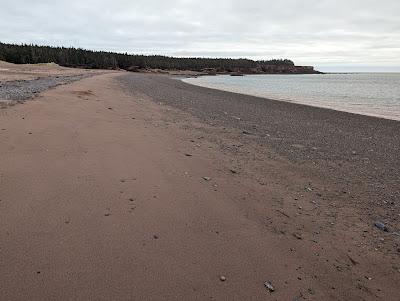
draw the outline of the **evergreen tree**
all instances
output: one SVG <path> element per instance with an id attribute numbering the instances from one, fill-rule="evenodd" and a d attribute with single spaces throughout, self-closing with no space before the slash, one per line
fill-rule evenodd
<path id="1" fill-rule="evenodd" d="M 137 68 L 142 69 L 147 68 L 169 70 L 187 70 L 200 71 L 206 69 L 214 69 L 220 72 L 251 72 L 255 70 L 281 70 L 275 66 L 294 66 L 293 61 L 286 59 L 276 59 L 265 61 L 257 61 L 246 59 L 212 58 L 179 58 L 156 55 L 147 56 L 141 55 L 132 55 L 125 53 L 114 53 L 110 52 L 86 50 L 79 48 L 54 47 L 22 44 L 23 45 L 0 43 L 0 59 L 9 62 L 17 64 L 38 63 L 48 63 L 53 62 L 65 67 L 78 67 L 98 69 L 116 69 L 118 68 L 128 70 Z"/>

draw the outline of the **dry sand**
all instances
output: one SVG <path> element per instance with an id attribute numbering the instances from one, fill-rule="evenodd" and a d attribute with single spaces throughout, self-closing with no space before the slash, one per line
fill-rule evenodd
<path id="1" fill-rule="evenodd" d="M 71 76 L 90 73 L 96 74 L 102 71 L 96 70 L 69 68 L 60 66 L 54 63 L 34 64 L 14 64 L 2 61 L 0 61 L 0 82 L 12 81 L 23 80 L 32 80 L 34 79 L 52 76 Z"/>
<path id="2" fill-rule="evenodd" d="M 128 93 L 117 79 L 122 73 L 112 73 L 89 78 L 42 93 L 33 101 L 0 110 L 0 300 L 399 300 L 400 267 L 398 251 L 383 243 L 399 239 L 395 235 L 378 230 L 355 207 L 342 205 L 348 200 L 346 195 L 338 195 L 335 184 L 307 165 L 299 165 L 250 139 L 243 145 L 242 133 L 233 128 L 210 125 L 187 113 L 157 102 L 141 91 Z M 271 282 L 276 290 L 270 293 L 264 285 L 265 280 Z"/>

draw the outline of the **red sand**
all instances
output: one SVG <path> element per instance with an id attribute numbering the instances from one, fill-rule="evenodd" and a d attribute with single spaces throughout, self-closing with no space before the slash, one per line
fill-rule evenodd
<path id="1" fill-rule="evenodd" d="M 357 211 L 336 209 L 334 203 L 339 197 L 329 194 L 322 199 L 312 191 L 304 190 L 308 182 L 328 189 L 330 184 L 304 167 L 300 168 L 276 156 L 257 157 L 260 152 L 256 145 L 244 145 L 235 155 L 220 146 L 236 144 L 234 131 L 206 126 L 187 114 L 150 102 L 145 95 L 127 96 L 113 79 L 117 74 L 107 74 L 90 78 L 45 92 L 33 101 L 0 110 L 0 300 L 329 300 L 399 300 L 400 273 L 396 270 L 395 261 L 381 254 L 362 233 L 363 227 L 375 232 L 371 226 L 359 221 Z M 276 287 L 272 294 L 263 286 L 267 280 Z M 337 218 L 329 218 L 333 211 Z"/>

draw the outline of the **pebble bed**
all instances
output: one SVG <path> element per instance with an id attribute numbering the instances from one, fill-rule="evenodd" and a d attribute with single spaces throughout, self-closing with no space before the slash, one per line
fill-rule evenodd
<path id="1" fill-rule="evenodd" d="M 34 79 L 35 80 L 23 80 L 4 82 L 0 82 L 0 101 L 20 101 L 29 99 L 33 97 L 37 94 L 48 89 L 59 85 L 66 84 L 82 79 L 89 75 L 74 75 L 72 76 L 57 76 Z"/>

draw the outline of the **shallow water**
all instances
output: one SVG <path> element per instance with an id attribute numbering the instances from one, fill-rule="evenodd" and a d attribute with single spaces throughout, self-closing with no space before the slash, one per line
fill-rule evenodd
<path id="1" fill-rule="evenodd" d="M 208 76 L 184 79 L 185 82 L 205 87 L 218 89 L 233 92 L 299 103 L 366 115 L 376 116 L 389 119 L 400 120 L 400 73 L 360 73 L 358 74 L 284 75 L 249 75 L 241 77 L 233 77 L 228 75 L 214 76 Z"/>

